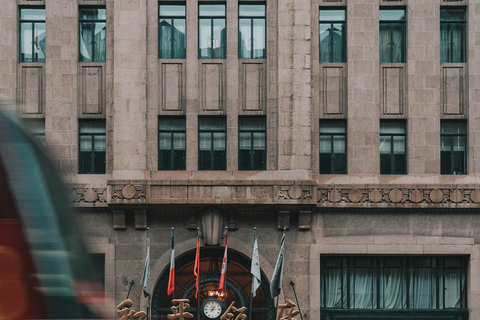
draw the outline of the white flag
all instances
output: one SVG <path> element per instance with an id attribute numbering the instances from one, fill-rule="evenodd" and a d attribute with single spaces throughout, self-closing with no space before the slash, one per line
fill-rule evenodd
<path id="1" fill-rule="evenodd" d="M 257 241 L 256 234 L 256 229 L 255 227 L 254 234 L 254 241 L 253 245 L 252 262 L 251 266 L 252 282 L 252 288 L 251 292 L 253 297 L 257 296 L 256 295 L 256 291 L 260 285 L 261 283 L 261 274 L 260 269 L 259 254 Z"/>
<path id="2" fill-rule="evenodd" d="M 270 285 L 271 297 L 272 299 L 279 295 L 281 291 L 283 276 L 284 248 L 285 234 L 285 230 L 284 230 L 281 242 L 281 246 L 272 278 Z"/>
<path id="3" fill-rule="evenodd" d="M 143 289 L 145 295 L 149 295 L 150 293 L 150 243 L 149 232 L 149 228 L 147 228 L 147 250 L 146 257 L 145 266 L 141 282 L 141 285 Z"/>

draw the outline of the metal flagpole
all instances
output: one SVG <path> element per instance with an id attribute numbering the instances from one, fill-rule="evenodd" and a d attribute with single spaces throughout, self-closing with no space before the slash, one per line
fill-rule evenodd
<path id="1" fill-rule="evenodd" d="M 200 296 L 197 291 L 197 320 L 200 320 Z M 197 227 L 197 244 L 198 242 L 198 238 L 200 235 L 200 229 L 201 228 Z M 198 287 L 195 289 L 198 290 L 200 285 L 200 279 L 199 279 L 198 283 Z M 200 268 L 198 268 L 198 277 L 200 278 Z"/>
<path id="2" fill-rule="evenodd" d="M 296 293 L 295 287 L 295 283 L 292 281 L 290 281 L 291 286 L 292 286 L 295 297 L 297 304 L 298 309 L 300 314 L 301 319 L 303 320 L 303 318 L 302 314 L 298 300 Z"/>

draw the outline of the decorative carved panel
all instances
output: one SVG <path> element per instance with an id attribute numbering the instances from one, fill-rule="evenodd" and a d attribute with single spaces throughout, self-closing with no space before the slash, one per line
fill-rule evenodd
<path id="1" fill-rule="evenodd" d="M 223 111 L 224 109 L 225 86 L 224 81 L 225 78 L 224 73 L 224 65 L 221 63 L 202 63 L 201 68 L 201 81 L 202 85 L 201 90 L 201 105 L 203 111 Z"/>
<path id="2" fill-rule="evenodd" d="M 340 66 L 335 67 L 331 67 L 324 66 L 322 69 L 322 79 L 320 97 L 321 101 L 323 105 L 323 115 L 339 115 L 344 113 L 345 107 L 345 85 L 346 87 L 345 78 L 345 68 Z"/>
<path id="3" fill-rule="evenodd" d="M 382 81 L 381 89 L 382 95 L 381 101 L 382 105 L 382 110 L 384 115 L 404 115 L 404 103 L 405 99 L 404 95 L 405 91 L 404 85 L 405 83 L 404 78 L 405 68 L 401 67 L 382 67 L 381 81 Z"/>
<path id="4" fill-rule="evenodd" d="M 242 79 L 241 83 L 242 85 L 241 89 L 242 95 L 242 111 L 260 111 L 264 110 L 265 100 L 265 77 L 264 64 L 260 63 L 242 63 Z"/>
<path id="5" fill-rule="evenodd" d="M 102 114 L 103 112 L 104 99 L 103 80 L 103 70 L 102 66 L 81 66 L 80 97 L 81 108 L 81 112 L 83 115 L 92 114 Z"/>
<path id="6" fill-rule="evenodd" d="M 162 111 L 182 111 L 185 100 L 185 89 L 183 75 L 183 67 L 182 63 L 161 63 L 161 69 L 159 74 L 161 78 L 159 82 L 160 86 L 159 104 Z"/>
<path id="7" fill-rule="evenodd" d="M 23 106 L 22 109 L 22 114 L 43 114 L 44 96 L 44 85 L 43 66 L 21 66 L 20 96 L 21 102 Z"/>
<path id="8" fill-rule="evenodd" d="M 464 114 L 464 96 L 465 92 L 464 75 L 464 68 L 460 66 L 454 67 L 442 67 L 442 100 L 443 113 L 446 115 L 460 115 Z"/>
<path id="9" fill-rule="evenodd" d="M 320 205 L 326 205 L 336 203 L 350 204 L 354 206 L 361 204 L 368 204 L 370 205 L 384 203 L 412 205 L 421 203 L 428 204 L 459 204 L 480 203 L 480 189 L 468 188 L 459 189 L 455 186 L 443 186 L 439 187 L 435 186 L 428 187 L 422 186 L 397 187 L 387 186 L 376 186 L 361 188 L 336 186 L 329 188 L 319 188 L 317 198 Z"/>

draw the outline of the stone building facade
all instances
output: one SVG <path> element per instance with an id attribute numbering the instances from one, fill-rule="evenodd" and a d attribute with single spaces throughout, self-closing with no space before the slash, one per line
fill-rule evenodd
<path id="1" fill-rule="evenodd" d="M 18 114 L 44 141 L 46 150 L 67 182 L 67 192 L 81 224 L 86 228 L 91 251 L 99 255 L 105 274 L 105 290 L 119 303 L 126 297 L 132 280 L 130 296 L 136 309 L 149 307 L 153 317 L 164 318 L 170 307 L 165 288 L 170 260 L 170 229 L 174 227 L 178 271 L 176 297 L 191 297 L 197 228 L 201 231 L 203 286 L 203 300 L 191 302 L 193 310 L 209 297 L 220 297 L 214 289 L 223 252 L 224 227 L 228 227 L 229 268 L 228 298 L 249 306 L 249 273 L 254 226 L 257 230 L 263 281 L 261 291 L 253 301 L 252 319 L 274 319 L 274 300 L 269 298 L 269 287 L 284 227 L 286 231 L 283 289 L 279 300 L 294 299 L 293 282 L 304 319 L 366 319 L 374 316 L 397 320 L 412 315 L 455 320 L 480 319 L 480 240 L 478 211 L 480 200 L 480 25 L 480 0 L 307 0 L 226 1 L 88 0 L 2 0 L 0 11 L 0 93 L 17 100 Z M 147 226 L 151 235 L 151 298 L 144 298 L 140 284 L 145 262 Z M 184 41 L 182 54 L 175 46 L 164 48 L 175 41 Z M 181 125 L 172 130 L 170 119 L 177 119 Z M 259 44 L 247 37 L 247 29 Z"/>

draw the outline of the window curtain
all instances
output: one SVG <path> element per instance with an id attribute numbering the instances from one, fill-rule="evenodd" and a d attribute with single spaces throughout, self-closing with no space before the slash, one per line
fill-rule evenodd
<path id="1" fill-rule="evenodd" d="M 352 270 L 350 278 L 350 301 L 352 309 L 369 309 L 376 308 L 376 300 L 377 291 L 374 287 L 376 287 L 376 278 L 373 277 L 372 270 L 371 268 L 356 268 Z"/>
<path id="2" fill-rule="evenodd" d="M 381 277 L 380 280 L 381 287 L 380 298 L 381 303 L 380 308 L 385 309 L 406 309 L 406 288 L 405 275 L 402 269 L 398 268 L 385 268 Z"/>
<path id="3" fill-rule="evenodd" d="M 410 297 L 410 309 L 436 309 L 435 300 L 436 302 L 436 292 L 435 279 L 432 273 L 432 269 L 428 268 L 411 268 L 410 289 L 409 293 Z"/>
<path id="4" fill-rule="evenodd" d="M 380 63 L 399 63 L 404 62 L 403 54 L 404 40 L 404 28 L 403 24 L 380 24 Z"/>
<path id="5" fill-rule="evenodd" d="M 325 293 L 325 300 L 324 307 L 329 308 L 343 308 L 342 300 L 346 301 L 346 290 L 343 290 L 344 294 L 342 298 L 342 270 L 338 269 L 331 269 L 325 271 L 325 280 L 322 284 L 323 288 L 323 292 Z"/>
<path id="6" fill-rule="evenodd" d="M 451 270 L 447 269 L 443 272 L 445 272 L 444 282 L 445 308 L 462 308 L 461 304 L 462 294 L 465 288 L 465 278 L 461 274 L 460 270 Z"/>
<path id="7" fill-rule="evenodd" d="M 80 51 L 81 61 L 86 62 L 101 62 L 106 61 L 106 23 L 80 23 Z"/>
<path id="8" fill-rule="evenodd" d="M 465 32 L 463 23 L 452 23 L 442 23 L 440 30 L 440 47 L 441 63 L 459 63 L 464 62 L 464 36 Z"/>

